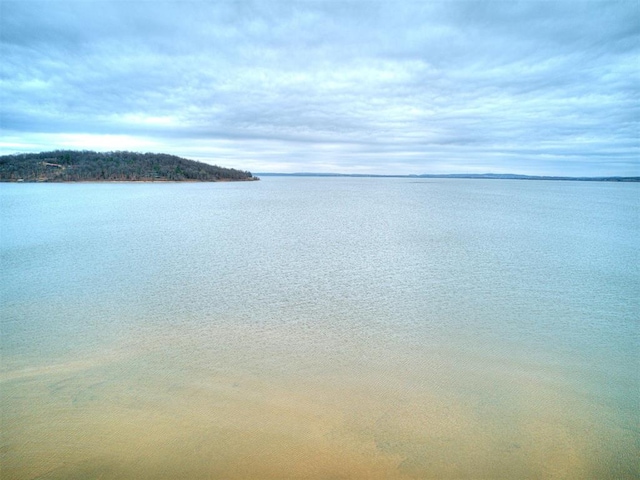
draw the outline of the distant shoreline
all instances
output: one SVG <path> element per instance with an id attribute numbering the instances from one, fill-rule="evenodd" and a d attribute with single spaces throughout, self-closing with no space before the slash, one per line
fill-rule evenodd
<path id="1" fill-rule="evenodd" d="M 589 181 L 612 182 L 640 182 L 640 177 L 632 176 L 585 177 L 553 176 L 540 176 L 513 174 L 425 174 L 415 175 L 353 174 L 331 173 L 308 173 L 304 172 L 296 173 L 280 173 L 258 172 L 255 174 L 263 177 L 270 176 L 303 177 L 340 177 L 363 178 L 397 178 L 420 179 L 436 179 L 440 178 L 449 179 L 468 179 L 535 180 L 564 181 Z"/>

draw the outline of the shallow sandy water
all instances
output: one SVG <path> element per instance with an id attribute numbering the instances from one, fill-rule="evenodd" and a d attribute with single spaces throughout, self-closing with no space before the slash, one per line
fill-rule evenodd
<path id="1" fill-rule="evenodd" d="M 487 359 L 455 358 L 456 351 L 440 350 L 418 355 L 414 352 L 387 352 L 384 358 L 363 359 L 361 348 L 346 347 L 344 341 L 323 338 L 324 345 L 342 353 L 308 361 L 293 350 L 283 354 L 281 341 L 265 342 L 264 337 L 250 338 L 237 330 L 214 332 L 221 344 L 234 345 L 234 351 L 204 353 L 202 340 L 182 334 L 179 346 L 165 338 L 134 344 L 79 362 L 13 372 L 2 381 L 3 427 L 3 478 L 522 478 L 633 478 L 637 468 L 635 453 L 636 432 L 616 423 L 617 412 L 584 398 L 567 388 L 564 372 L 547 368 L 543 379 L 539 371 Z M 241 346 L 255 353 L 253 362 L 242 358 Z M 291 330 L 270 335 L 291 342 Z M 482 375 L 473 360 L 481 362 Z"/>

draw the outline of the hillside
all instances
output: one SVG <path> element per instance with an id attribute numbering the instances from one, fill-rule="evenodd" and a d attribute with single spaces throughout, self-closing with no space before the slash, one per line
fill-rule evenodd
<path id="1" fill-rule="evenodd" d="M 215 166 L 167 154 L 141 153 L 122 151 L 104 152 L 60 150 L 47 152 L 0 156 L 0 181 L 51 182 L 102 181 L 238 181 L 257 180 L 250 172 Z"/>

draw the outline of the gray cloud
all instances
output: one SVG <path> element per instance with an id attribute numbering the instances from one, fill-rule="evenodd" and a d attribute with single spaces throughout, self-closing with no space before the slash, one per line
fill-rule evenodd
<path id="1" fill-rule="evenodd" d="M 0 1 L 2 54 L 2 149 L 5 153 L 46 148 L 128 149 L 163 151 L 256 171 L 352 171 L 377 173 L 500 172 L 594 175 L 640 175 L 638 156 L 640 11 L 636 2 L 243 2 Z"/>

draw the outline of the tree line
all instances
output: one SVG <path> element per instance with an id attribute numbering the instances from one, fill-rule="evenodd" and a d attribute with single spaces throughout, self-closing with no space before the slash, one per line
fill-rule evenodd
<path id="1" fill-rule="evenodd" d="M 250 172 L 216 166 L 167 154 L 140 153 L 124 151 L 104 152 L 62 150 L 48 152 L 17 154 L 0 156 L 0 181 L 51 182 L 95 181 L 231 181 L 258 180 Z"/>

